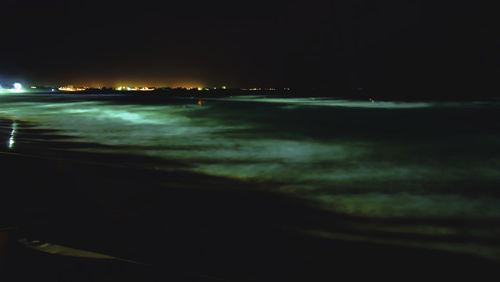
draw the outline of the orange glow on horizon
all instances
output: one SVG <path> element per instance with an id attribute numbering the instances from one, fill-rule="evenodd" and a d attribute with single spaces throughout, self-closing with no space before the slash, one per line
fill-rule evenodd
<path id="1" fill-rule="evenodd" d="M 101 85 L 110 85 L 107 87 L 111 87 L 115 89 L 126 86 L 132 88 L 146 88 L 144 87 L 153 88 L 162 88 L 166 87 L 173 88 L 182 88 L 191 89 L 201 87 L 207 87 L 205 83 L 197 80 L 189 79 L 179 79 L 175 80 L 175 79 L 169 81 L 153 80 L 136 80 L 133 79 L 129 80 L 121 80 L 110 83 L 98 83 Z"/>
<path id="2" fill-rule="evenodd" d="M 65 86 L 57 88 L 61 91 L 71 91 L 69 92 L 84 91 L 88 89 L 85 87 L 76 87 L 76 88 L 71 85 L 67 86 Z"/>
<path id="3" fill-rule="evenodd" d="M 65 80 L 49 82 L 44 82 L 44 84 L 51 85 L 60 85 L 64 87 L 68 86 L 77 85 L 85 86 L 85 88 L 95 88 L 99 89 L 106 88 L 111 88 L 116 89 L 124 86 L 132 88 L 166 88 L 166 87 L 173 88 L 182 88 L 191 89 L 201 87 L 203 88 L 211 86 L 213 84 L 204 82 L 198 79 L 166 77 L 166 79 L 158 78 L 149 78 L 143 79 L 139 78 L 137 79 L 133 78 L 113 79 L 110 80 L 90 79 Z"/>

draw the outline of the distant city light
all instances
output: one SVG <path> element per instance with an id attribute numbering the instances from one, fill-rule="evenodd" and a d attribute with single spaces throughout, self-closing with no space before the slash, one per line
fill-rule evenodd
<path id="1" fill-rule="evenodd" d="M 125 86 L 121 86 L 114 89 L 121 91 L 153 91 L 157 89 L 154 87 L 135 87 Z"/>
<path id="2" fill-rule="evenodd" d="M 79 91 L 84 91 L 88 89 L 84 87 L 76 87 L 76 88 L 71 85 L 67 86 L 65 86 L 57 88 L 61 91 L 68 91 L 72 92 Z"/>
<path id="3" fill-rule="evenodd" d="M 226 86 L 222 86 L 222 89 L 226 90 L 228 88 Z"/>
<path id="4" fill-rule="evenodd" d="M 24 92 L 24 91 L 21 84 L 19 83 L 14 83 L 13 86 L 13 88 L 9 89 L 5 89 L 0 86 L 0 93 L 20 93 Z"/>
<path id="5" fill-rule="evenodd" d="M 19 83 L 14 83 L 13 85 L 15 90 L 21 90 L 22 89 L 22 85 Z"/>
<path id="6" fill-rule="evenodd" d="M 202 91 L 204 89 L 201 87 L 196 88 L 199 90 L 197 91 Z"/>

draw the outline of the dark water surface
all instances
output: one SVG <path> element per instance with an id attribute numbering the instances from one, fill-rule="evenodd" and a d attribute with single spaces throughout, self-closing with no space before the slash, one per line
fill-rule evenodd
<path id="1" fill-rule="evenodd" d="M 500 148 L 499 103 L 425 103 L 359 102 L 328 99 L 292 99 L 234 98 L 206 100 L 78 95 L 0 95 L 0 137 L 3 143 L 0 153 L 5 203 L 0 225 L 17 227 L 16 235 L 107 254 L 151 266 L 147 274 L 167 267 L 167 277 L 245 281 L 291 279 L 306 281 L 332 278 L 334 272 L 367 269 L 381 271 L 390 265 L 408 271 L 419 269 L 446 272 L 460 272 L 456 266 L 473 266 L 494 270 L 500 257 Z"/>

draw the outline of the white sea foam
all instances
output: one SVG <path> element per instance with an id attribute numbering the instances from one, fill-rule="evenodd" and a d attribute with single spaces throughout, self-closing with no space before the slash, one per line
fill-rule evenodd
<path id="1" fill-rule="evenodd" d="M 251 114 L 260 112 L 256 105 L 221 118 L 218 112 L 222 109 L 209 104 L 202 106 L 187 102 L 183 104 L 128 104 L 100 101 L 72 100 L 68 101 L 38 98 L 13 100 L 0 103 L 0 111 L 14 119 L 35 121 L 43 128 L 60 130 L 61 134 L 75 136 L 80 141 L 111 145 L 108 151 L 144 155 L 189 163 L 192 170 L 215 175 L 262 181 L 274 181 L 304 191 L 320 191 L 332 197 L 325 196 L 319 199 L 347 213 L 383 215 L 408 214 L 412 211 L 422 216 L 432 216 L 440 214 L 430 212 L 439 202 L 433 195 L 446 192 L 439 191 L 449 183 L 457 183 L 463 180 L 473 183 L 500 181 L 498 155 L 490 154 L 489 161 L 468 156 L 450 160 L 446 156 L 431 162 L 427 162 L 439 148 L 447 148 L 446 141 L 438 139 L 415 154 L 410 149 L 418 143 L 398 144 L 398 150 L 383 142 L 370 139 L 371 134 L 364 138 L 349 136 L 347 132 L 342 132 L 327 138 L 317 138 L 299 135 L 300 130 L 290 135 L 280 134 L 280 121 L 274 121 L 272 114 L 264 121 L 256 122 Z M 335 113 L 335 107 L 398 108 L 419 108 L 433 106 L 428 103 L 357 102 L 336 100 L 240 98 L 232 100 L 268 102 L 280 109 L 285 104 L 300 108 L 311 105 L 333 107 L 329 115 L 321 117 L 328 120 L 313 120 L 300 126 L 304 127 L 320 122 L 338 125 L 344 121 Z M 480 213 L 475 207 L 478 200 L 470 202 L 455 196 L 447 198 L 465 206 L 464 213 Z M 276 133 L 260 133 L 259 128 L 264 125 L 276 125 Z M 392 196 L 396 193 L 413 191 L 418 188 L 422 196 Z M 412 209 L 411 201 L 401 201 L 404 197 L 420 202 L 422 209 Z M 499 137 L 488 132 L 488 139 L 493 149 Z M 449 209 L 448 214 L 459 216 L 459 208 Z M 484 212 L 489 216 L 500 215 L 493 206 L 491 212 Z M 346 193 L 350 188 L 363 196 L 356 196 Z M 377 206 L 376 211 L 364 207 L 361 203 L 370 203 L 370 207 Z M 408 211 L 395 210 L 399 202 Z M 487 208 L 494 202 L 480 200 Z M 305 129 L 322 131 L 326 128 L 322 127 Z M 384 196 L 382 190 L 389 194 Z"/>
<path id="2" fill-rule="evenodd" d="M 230 100 L 231 101 L 258 102 L 286 104 L 290 106 L 319 106 L 342 107 L 360 108 L 391 109 L 391 108 L 398 109 L 424 108 L 433 106 L 433 103 L 423 102 L 399 102 L 377 101 L 355 101 L 339 99 L 321 98 L 274 98 L 252 97 L 237 97 Z M 439 105 L 453 105 L 450 103 L 442 103 Z"/>

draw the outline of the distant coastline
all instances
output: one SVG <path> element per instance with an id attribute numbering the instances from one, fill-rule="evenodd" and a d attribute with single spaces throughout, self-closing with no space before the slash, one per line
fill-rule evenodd
<path id="1" fill-rule="evenodd" d="M 90 88 L 83 91 L 63 91 L 59 90 L 55 91 L 43 90 L 28 92 L 34 94 L 51 94 L 55 95 L 66 94 L 74 95 L 97 94 L 111 94 L 127 96 L 138 96 L 150 98 L 157 97 L 175 97 L 216 98 L 224 98 L 236 96 L 262 96 L 276 98 L 310 98 L 314 97 L 331 98 L 365 101 L 388 101 L 415 102 L 432 101 L 436 102 L 457 101 L 461 101 L 465 102 L 470 101 L 498 101 L 500 96 L 495 95 L 491 92 L 483 92 L 479 91 L 472 95 L 466 95 L 455 92 L 443 93 L 430 90 L 424 94 L 414 95 L 411 93 L 406 93 L 402 89 L 398 94 L 393 91 L 384 93 L 375 93 L 361 89 L 356 89 L 349 91 L 344 91 L 333 89 L 329 90 L 325 89 L 320 90 L 316 89 L 286 89 L 264 90 L 234 89 L 208 89 L 200 90 L 196 89 L 174 88 L 160 88 L 150 91 L 121 91 L 109 88 Z"/>

